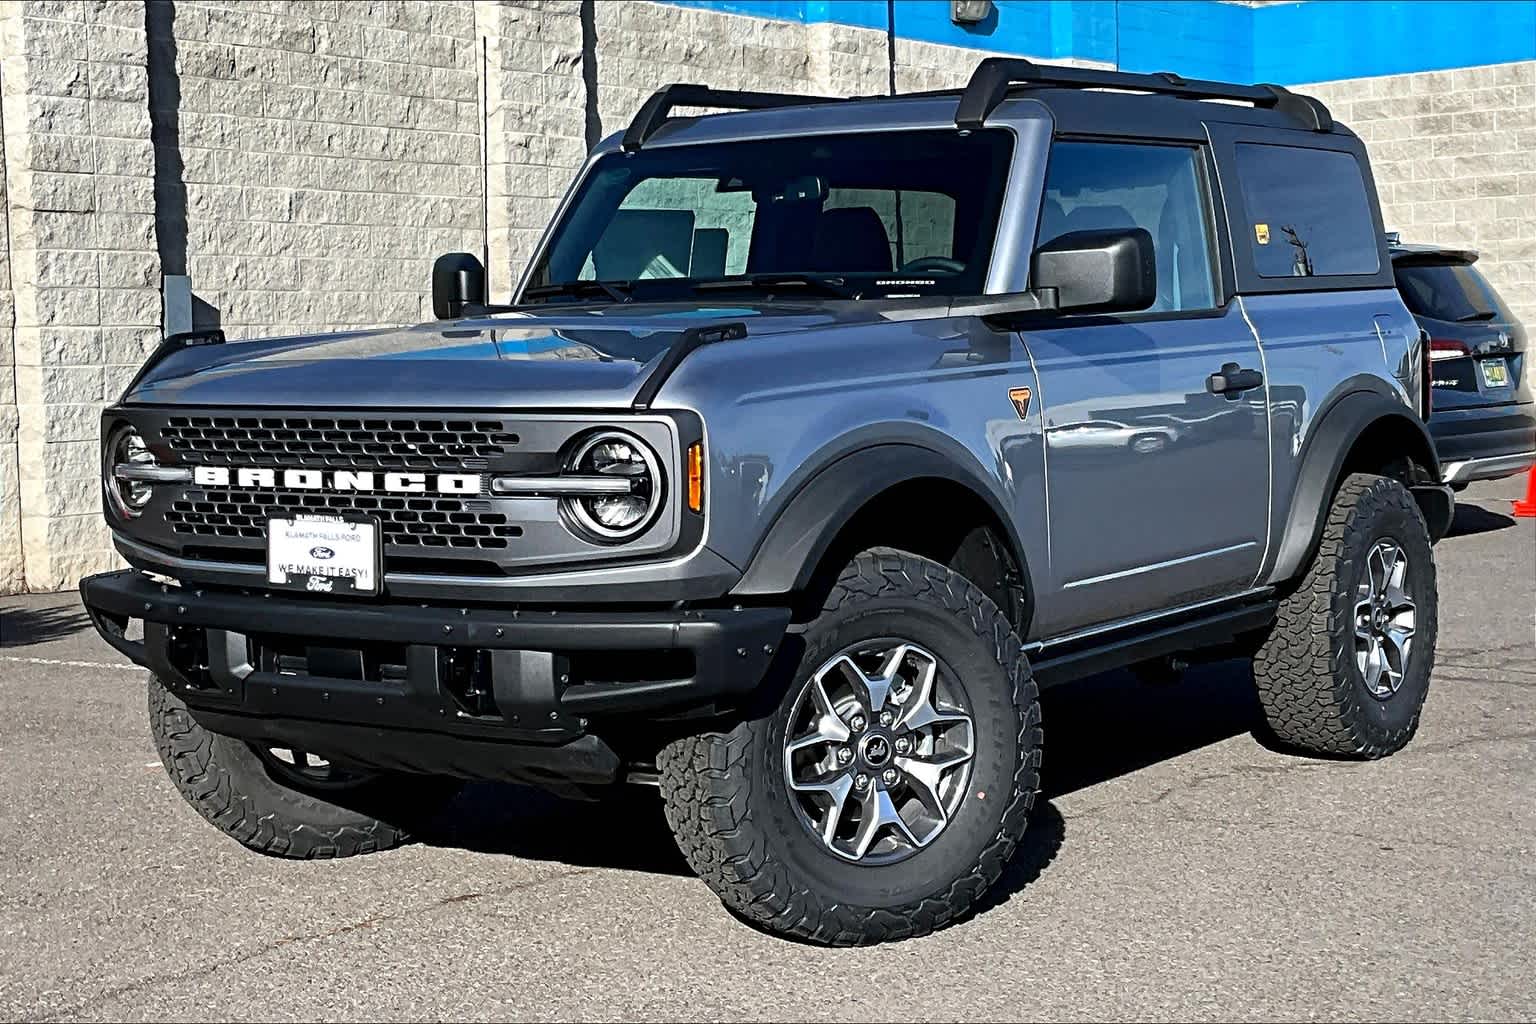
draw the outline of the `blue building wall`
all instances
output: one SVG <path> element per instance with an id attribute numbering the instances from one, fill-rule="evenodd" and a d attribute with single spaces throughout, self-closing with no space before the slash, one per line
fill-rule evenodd
<path id="1" fill-rule="evenodd" d="M 1190 77 L 1291 84 L 1536 60 L 1536 0 L 1311 0 L 1256 8 L 1213 0 L 995 0 L 993 15 L 979 26 L 957 26 L 949 20 L 949 0 L 896 0 L 895 29 L 900 38 L 1051 59 L 1079 58 L 1112 63 L 1127 71 L 1173 70 Z M 885 0 L 663 0 L 675 5 L 807 23 L 830 22 L 885 31 L 888 17 Z"/>
<path id="2" fill-rule="evenodd" d="M 1315 0 L 1253 9 L 1253 65 L 1257 80 L 1286 84 L 1439 70 L 1536 59 L 1536 0 Z"/>

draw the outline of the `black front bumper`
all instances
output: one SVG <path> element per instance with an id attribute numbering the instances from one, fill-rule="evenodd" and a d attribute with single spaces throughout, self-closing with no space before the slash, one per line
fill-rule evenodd
<path id="1" fill-rule="evenodd" d="M 727 705 L 760 683 L 783 638 L 791 614 L 787 608 L 573 611 L 562 609 L 447 607 L 392 602 L 313 600 L 304 595 L 175 586 L 131 570 L 88 577 L 79 584 L 85 608 L 107 643 L 156 674 L 209 730 L 256 741 L 278 741 L 369 767 L 559 785 L 612 783 L 624 769 L 620 757 L 602 736 L 601 724 L 631 722 L 635 713 L 669 715 Z M 128 639 L 129 620 L 144 620 L 143 641 Z"/>

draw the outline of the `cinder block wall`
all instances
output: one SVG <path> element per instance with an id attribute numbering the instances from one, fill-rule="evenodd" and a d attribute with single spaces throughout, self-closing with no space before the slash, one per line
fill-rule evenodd
<path id="1" fill-rule="evenodd" d="M 14 297 L 12 341 L 16 420 L 15 456 L 24 585 L 35 590 L 68 587 L 81 575 L 114 561 L 100 510 L 98 411 L 122 386 L 159 339 L 160 304 L 155 259 L 154 205 L 145 66 L 144 10 L 141 3 L 10 2 L 0 7 L 0 77 L 11 287 Z M 0 567 L 0 579 L 17 579 L 16 562 Z M 12 507 L 0 500 L 0 516 Z"/>
<path id="2" fill-rule="evenodd" d="M 8 217 L 0 217 L 0 593 L 9 593 L 21 589 L 23 579 L 20 519 L 19 472 L 17 461 L 17 436 L 18 418 L 16 406 L 14 337 L 15 301 L 12 286 Z M 4 175 L 0 172 L 0 210 L 8 209 Z M 4 132 L 0 129 L 0 171 L 4 168 Z M 0 73 L 0 87 L 3 87 L 3 73 Z"/>
<path id="3" fill-rule="evenodd" d="M 1526 324 L 1536 324 L 1536 60 L 1482 67 L 1321 83 L 1295 87 L 1324 99 L 1338 119 L 1348 124 L 1367 144 L 1388 230 L 1399 230 L 1405 241 L 1440 243 L 1477 249 L 1482 253 L 1478 265 Z"/>
<path id="4" fill-rule="evenodd" d="M 179 0 L 149 5 L 149 71 L 156 142 L 157 238 L 166 274 L 191 274 L 196 326 L 221 326 L 230 337 L 415 321 L 430 317 L 429 273 L 433 253 L 482 249 L 479 46 L 473 5 L 467 0 L 321 3 Z"/>

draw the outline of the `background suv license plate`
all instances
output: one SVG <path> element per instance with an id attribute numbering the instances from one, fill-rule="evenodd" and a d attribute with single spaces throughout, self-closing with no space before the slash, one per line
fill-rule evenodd
<path id="1" fill-rule="evenodd" d="M 272 518 L 268 520 L 267 580 L 275 587 L 327 594 L 373 595 L 378 593 L 381 563 L 378 521 L 370 517 L 310 515 L 297 514 L 291 518 Z"/>
<path id="2" fill-rule="evenodd" d="M 1481 370 L 1486 387 L 1506 387 L 1509 382 L 1507 364 L 1504 358 L 1485 359 L 1480 361 Z"/>

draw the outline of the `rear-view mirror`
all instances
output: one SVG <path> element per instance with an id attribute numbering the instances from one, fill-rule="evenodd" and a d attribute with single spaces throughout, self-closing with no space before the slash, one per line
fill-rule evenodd
<path id="1" fill-rule="evenodd" d="M 457 319 L 463 316 L 467 305 L 484 305 L 486 299 L 485 268 L 479 259 L 472 254 L 459 252 L 440 255 L 434 263 L 431 284 L 434 316 L 440 319 Z"/>
<path id="2" fill-rule="evenodd" d="M 1146 309 L 1156 301 L 1156 266 L 1151 235 L 1145 228 L 1116 228 L 1075 231 L 1059 236 L 1037 249 L 1032 260 L 1031 285 L 1034 290 L 1056 289 L 1058 309 L 1076 312 L 1132 312 Z"/>

